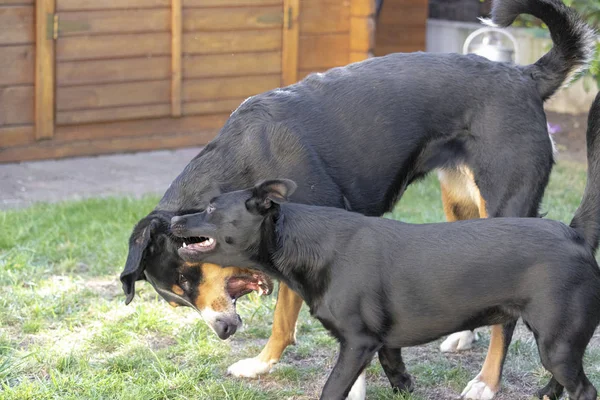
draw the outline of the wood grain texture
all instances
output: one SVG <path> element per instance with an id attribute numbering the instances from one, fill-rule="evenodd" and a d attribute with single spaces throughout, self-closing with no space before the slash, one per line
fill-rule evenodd
<path id="1" fill-rule="evenodd" d="M 282 79 L 281 77 L 282 86 L 286 86 L 294 83 L 297 81 L 299 53 L 299 36 L 300 28 L 299 24 L 300 6 L 299 0 L 284 0 L 284 20 L 282 44 Z"/>
<path id="2" fill-rule="evenodd" d="M 171 104 L 159 104 L 157 105 L 127 106 L 112 107 L 99 109 L 67 111 L 58 111 L 56 117 L 56 125 L 80 124 L 94 122 L 108 122 L 124 120 L 139 119 L 147 119 L 170 116 L 171 112 Z"/>
<path id="3" fill-rule="evenodd" d="M 255 6 L 280 5 L 282 0 L 184 0 L 183 4 L 185 8 L 202 8 L 225 7 L 230 7 Z"/>
<path id="4" fill-rule="evenodd" d="M 164 7 L 165 8 L 169 8 L 172 0 L 92 0 L 57 0 L 57 11 L 89 10 L 128 9 L 129 10 L 133 9 L 154 8 Z"/>
<path id="5" fill-rule="evenodd" d="M 0 45 L 5 44 L 27 44 L 35 42 L 35 27 L 34 22 L 36 13 L 34 7 L 30 5 L 18 6 L 0 6 Z M 48 4 L 43 0 L 39 0 L 40 3 L 39 7 L 45 11 Z"/>
<path id="6" fill-rule="evenodd" d="M 52 31 L 53 21 L 52 16 L 55 11 L 55 0 L 37 0 L 36 7 L 36 27 L 35 31 L 36 43 L 35 78 L 35 97 L 31 99 L 34 103 L 35 107 L 35 133 L 36 139 L 44 139 L 51 138 L 54 133 L 55 79 L 55 43 L 52 37 L 49 37 L 48 32 Z"/>
<path id="7" fill-rule="evenodd" d="M 35 142 L 34 125 L 27 125 L 26 126 L 22 126 L 0 127 L 0 149 L 5 148 L 16 146 L 20 146 L 28 144 Z"/>
<path id="8" fill-rule="evenodd" d="M 258 29 L 266 29 L 281 28 L 283 21 L 283 10 L 280 4 L 279 6 L 263 7 L 241 7 L 229 8 L 197 9 L 191 8 L 184 11 L 183 28 L 185 32 L 196 31 L 228 31 Z"/>
<path id="9" fill-rule="evenodd" d="M 35 76 L 34 72 L 35 68 L 35 45 L 22 45 L 5 47 L 0 46 L 0 86 L 11 85 L 34 84 Z"/>
<path id="10" fill-rule="evenodd" d="M 15 87 L 4 87 L 0 88 L 0 126 L 5 125 L 28 124 L 33 124 L 35 120 L 34 105 L 34 86 L 17 86 Z"/>
<path id="11" fill-rule="evenodd" d="M 345 65 L 349 62 L 349 51 L 350 39 L 348 34 L 327 34 L 329 35 L 305 36 L 300 36 L 299 45 L 299 69 L 308 70 L 319 70 L 319 69 Z"/>
<path id="12" fill-rule="evenodd" d="M 264 74 L 279 74 L 282 70 L 282 53 L 278 51 L 271 52 L 251 53 L 240 53 L 209 55 L 185 55 L 183 61 L 183 75 L 184 79 L 226 76 L 238 76 Z"/>
<path id="13" fill-rule="evenodd" d="M 280 75 L 267 75 L 265 76 L 253 76 L 231 77 L 202 79 L 186 80 L 183 85 L 183 98 L 186 103 L 191 102 L 236 98 L 245 98 L 280 86 Z"/>
<path id="14" fill-rule="evenodd" d="M 169 79 L 171 74 L 171 58 L 167 56 L 127 58 L 109 60 L 71 61 L 59 62 L 57 65 L 57 86 L 63 86 L 100 83 L 112 83 L 132 81 L 148 80 Z"/>
<path id="15" fill-rule="evenodd" d="M 167 135 L 179 133 L 192 133 L 210 129 L 220 129 L 228 118 L 230 114 L 220 114 L 222 115 L 196 116 L 177 118 L 172 118 L 168 117 L 143 120 L 132 120 L 90 124 L 82 125 L 72 125 L 58 126 L 56 132 L 56 142 L 69 142 L 83 140 L 89 140 L 106 139 L 143 137 L 162 134 Z"/>
<path id="16" fill-rule="evenodd" d="M 106 59 L 113 59 L 127 57 L 145 57 L 149 58 L 164 55 L 170 56 L 171 50 L 171 35 L 169 31 L 162 33 L 133 34 L 129 35 L 125 34 L 94 36 L 65 37 L 57 41 L 56 50 L 56 57 L 58 61 L 81 60 Z"/>
<path id="17" fill-rule="evenodd" d="M 56 97 L 56 107 L 57 111 L 68 111 L 112 107 L 137 105 L 170 104 L 170 80 L 163 81 L 149 81 L 94 85 L 87 85 L 68 87 L 58 87 Z"/>
<path id="18" fill-rule="evenodd" d="M 159 32 L 167 32 L 171 26 L 171 11 L 168 7 L 163 9 L 143 9 L 88 11 L 62 12 L 59 15 L 59 37 L 107 34 L 140 33 Z"/>
<path id="19" fill-rule="evenodd" d="M 182 0 L 172 0 L 172 7 L 171 26 L 172 32 L 171 45 L 172 43 L 171 54 L 172 59 L 171 66 L 171 115 L 174 117 L 178 117 L 182 115 L 182 88 L 182 32 Z"/>
<path id="20" fill-rule="evenodd" d="M 184 33 L 183 52 L 186 54 L 208 54 L 223 53 L 246 52 L 267 51 L 280 50 L 282 46 L 282 33 L 280 29 L 271 29 L 267 30 L 230 32 L 192 32 Z"/>
<path id="21" fill-rule="evenodd" d="M 156 134 L 143 137 L 107 139 L 100 139 L 71 142 L 43 142 L 32 145 L 0 149 L 0 163 L 62 158 L 78 156 L 90 156 L 94 155 L 163 149 L 171 149 L 204 145 L 208 143 L 219 132 L 216 128 L 202 130 L 198 129 L 191 133 Z"/>
<path id="22" fill-rule="evenodd" d="M 301 0 L 300 5 L 300 31 L 302 35 L 309 34 L 347 32 L 350 28 L 349 24 L 350 14 L 350 2 L 337 0 Z"/>

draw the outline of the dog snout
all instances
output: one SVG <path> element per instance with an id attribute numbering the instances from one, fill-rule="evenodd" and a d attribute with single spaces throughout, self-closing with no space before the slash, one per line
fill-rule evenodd
<path id="1" fill-rule="evenodd" d="M 238 322 L 226 319 L 217 319 L 214 324 L 214 329 L 219 338 L 223 340 L 227 339 L 231 336 L 237 331 L 238 327 Z"/>

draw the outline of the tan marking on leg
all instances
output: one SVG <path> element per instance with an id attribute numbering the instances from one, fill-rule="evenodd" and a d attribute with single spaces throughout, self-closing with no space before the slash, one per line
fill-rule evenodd
<path id="1" fill-rule="evenodd" d="M 180 305 L 175 302 L 171 301 L 167 302 L 170 303 L 168 304 L 175 308 L 179 306 Z"/>
<path id="2" fill-rule="evenodd" d="M 474 219 L 479 217 L 478 202 L 472 197 L 476 194 L 479 197 L 479 191 L 474 184 L 471 173 L 467 172 L 471 170 L 455 169 L 450 170 L 442 170 L 438 171 L 438 177 L 440 182 L 443 207 L 446 217 L 449 222 L 453 222 L 459 220 Z"/>
<path id="3" fill-rule="evenodd" d="M 486 206 L 486 202 L 476 184 L 472 170 L 464 165 L 456 169 L 437 171 L 441 186 L 444 209 L 448 221 L 489 217 Z M 504 338 L 502 325 L 494 325 L 491 329 L 491 339 L 486 358 L 478 378 L 495 392 L 499 389 L 501 368 L 504 355 Z"/>
<path id="4" fill-rule="evenodd" d="M 296 324 L 303 301 L 304 300 L 284 284 L 280 283 L 278 296 L 274 314 L 274 319 L 271 336 L 268 342 L 261 352 L 257 357 L 261 362 L 274 363 L 278 361 L 286 347 L 295 343 L 295 334 Z"/>
<path id="5" fill-rule="evenodd" d="M 481 195 L 478 204 L 478 206 L 480 218 L 488 218 L 489 216 L 487 212 L 486 206 L 486 202 Z"/>
<path id="6" fill-rule="evenodd" d="M 501 367 L 504 356 L 504 347 L 505 345 L 502 325 L 495 325 L 491 327 L 491 337 L 487 355 L 481 371 L 479 375 L 482 382 L 484 382 L 495 391 L 499 390 Z"/>

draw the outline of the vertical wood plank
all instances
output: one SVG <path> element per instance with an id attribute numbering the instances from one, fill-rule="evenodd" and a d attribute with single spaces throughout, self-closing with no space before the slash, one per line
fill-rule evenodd
<path id="1" fill-rule="evenodd" d="M 35 138 L 38 140 L 43 139 L 52 138 L 54 134 L 54 98 L 55 92 L 54 88 L 55 84 L 55 42 L 53 36 L 54 26 L 55 0 L 36 0 L 36 50 L 35 73 Z"/>
<path id="2" fill-rule="evenodd" d="M 375 45 L 375 23 L 374 19 L 375 7 L 375 0 L 351 0 L 350 23 L 350 62 L 357 62 L 368 58 Z"/>
<path id="3" fill-rule="evenodd" d="M 283 32 L 282 55 L 282 85 L 285 86 L 296 83 L 298 75 L 298 58 L 299 36 L 299 4 L 300 0 L 284 0 L 284 19 Z"/>
<path id="4" fill-rule="evenodd" d="M 172 0 L 172 19 L 171 23 L 172 33 L 172 61 L 171 92 L 171 115 L 174 117 L 180 117 L 182 114 L 182 59 L 182 0 Z"/>
<path id="5" fill-rule="evenodd" d="M 374 15 L 375 11 L 375 0 L 351 0 L 351 5 L 350 12 L 351 16 L 360 17 L 365 17 Z"/>

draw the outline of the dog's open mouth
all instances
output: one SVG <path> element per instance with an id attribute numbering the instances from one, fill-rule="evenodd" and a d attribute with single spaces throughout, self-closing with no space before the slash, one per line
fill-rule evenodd
<path id="1" fill-rule="evenodd" d="M 217 242 L 214 238 L 210 237 L 206 237 L 189 237 L 184 239 L 180 248 L 179 252 L 191 253 L 196 252 L 207 252 L 213 250 L 216 246 Z"/>
<path id="2" fill-rule="evenodd" d="M 255 291 L 261 296 L 271 294 L 273 290 L 273 281 L 266 275 L 256 271 L 252 273 L 234 276 L 228 279 L 226 286 L 226 289 L 234 304 L 238 298 Z"/>

